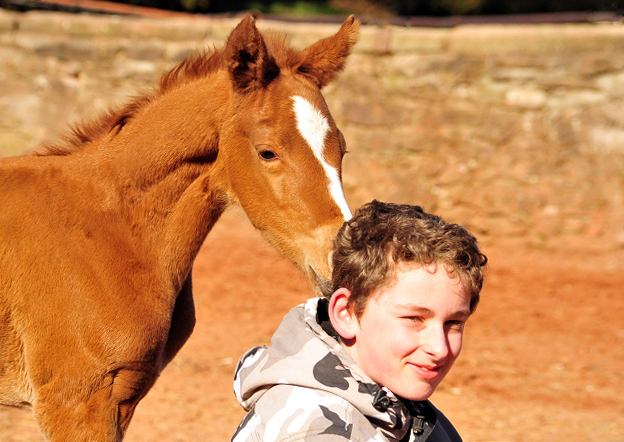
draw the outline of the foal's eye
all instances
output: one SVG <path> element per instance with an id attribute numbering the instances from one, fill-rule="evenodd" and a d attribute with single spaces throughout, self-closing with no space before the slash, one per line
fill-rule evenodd
<path id="1" fill-rule="evenodd" d="M 264 160 L 269 161 L 277 159 L 277 157 L 276 153 L 270 150 L 262 150 L 257 154 Z"/>

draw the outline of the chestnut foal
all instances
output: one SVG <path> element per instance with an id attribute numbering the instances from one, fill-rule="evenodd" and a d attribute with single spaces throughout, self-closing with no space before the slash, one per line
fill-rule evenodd
<path id="1" fill-rule="evenodd" d="M 286 257 L 307 274 L 319 293 L 330 273 L 328 259 L 334 234 L 350 214 L 341 185 L 341 162 L 346 145 L 330 114 L 320 91 L 342 68 L 357 38 L 359 23 L 350 16 L 337 33 L 298 52 L 275 35 L 262 36 L 249 16 L 234 29 L 224 47 L 185 60 L 162 77 L 159 88 L 74 129 L 60 144 L 46 145 L 36 154 L 0 160 L 0 404 L 32 408 L 43 435 L 51 442 L 121 441 L 137 405 L 191 334 L 195 320 L 191 284 L 192 264 L 204 239 L 228 204 L 240 204 L 254 226 Z"/>

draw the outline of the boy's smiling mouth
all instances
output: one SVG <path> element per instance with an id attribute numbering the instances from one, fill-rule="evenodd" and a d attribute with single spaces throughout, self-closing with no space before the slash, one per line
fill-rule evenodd
<path id="1" fill-rule="evenodd" d="M 438 377 L 440 370 L 441 366 L 430 366 L 422 365 L 414 363 L 408 363 L 408 365 L 412 367 L 417 373 L 421 377 L 426 380 L 432 380 Z"/>

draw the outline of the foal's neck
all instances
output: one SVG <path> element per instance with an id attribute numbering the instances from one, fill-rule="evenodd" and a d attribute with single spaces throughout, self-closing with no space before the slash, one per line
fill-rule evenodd
<path id="1" fill-rule="evenodd" d="M 172 277 L 174 286 L 179 288 L 190 271 L 192 263 L 206 235 L 226 207 L 226 196 L 215 184 L 213 169 L 217 156 L 222 115 L 228 108 L 229 90 L 221 85 L 216 73 L 211 80 L 207 79 L 183 86 L 158 97 L 131 119 L 117 134 L 95 146 L 108 174 L 119 202 L 121 215 L 134 236 L 156 254 L 165 272 Z"/>
<path id="2" fill-rule="evenodd" d="M 220 86 L 223 82 L 217 72 L 205 79 L 184 85 L 157 97 L 128 122 L 109 143 L 119 154 L 119 166 L 129 179 L 144 189 L 170 180 L 179 183 L 183 180 L 182 188 L 212 165 L 216 158 L 223 113 L 227 110 L 230 93 L 227 87 Z"/>

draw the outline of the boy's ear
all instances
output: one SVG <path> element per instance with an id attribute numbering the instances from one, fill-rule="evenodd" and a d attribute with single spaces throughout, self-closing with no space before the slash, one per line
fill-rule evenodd
<path id="1" fill-rule="evenodd" d="M 329 302 L 328 313 L 331 323 L 338 334 L 345 340 L 351 340 L 356 337 L 357 331 L 359 328 L 359 322 L 352 308 L 349 304 L 351 293 L 347 288 L 341 288 L 332 294 Z"/>

